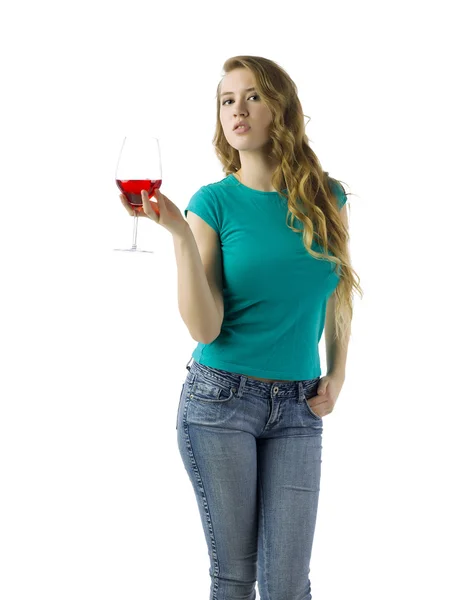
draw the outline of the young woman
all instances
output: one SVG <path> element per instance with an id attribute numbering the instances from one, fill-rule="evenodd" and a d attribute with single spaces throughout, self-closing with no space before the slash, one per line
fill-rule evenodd
<path id="1" fill-rule="evenodd" d="M 178 447 L 196 497 L 210 557 L 210 600 L 255 600 L 257 582 L 261 600 L 311 599 L 309 574 L 320 487 L 323 417 L 332 412 L 343 385 L 352 313 L 352 289 L 362 292 L 350 263 L 346 194 L 339 181 L 328 176 L 310 147 L 305 132 L 304 116 L 295 84 L 281 67 L 266 58 L 239 55 L 226 61 L 217 92 L 217 118 L 214 146 L 226 176 L 222 180 L 202 186 L 191 198 L 183 216 L 177 206 L 157 190 L 157 205 L 142 191 L 144 215 L 166 228 L 173 236 L 178 272 L 178 301 L 181 316 L 197 344 L 182 388 L 177 415 Z M 322 377 L 317 346 L 325 329 L 327 375 Z M 130 215 L 134 213 L 121 196 Z"/>

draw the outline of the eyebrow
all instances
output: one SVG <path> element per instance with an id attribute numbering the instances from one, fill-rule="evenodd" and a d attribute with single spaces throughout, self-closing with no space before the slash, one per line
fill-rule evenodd
<path id="1" fill-rule="evenodd" d="M 225 92 L 220 94 L 220 97 L 227 95 L 233 94 L 235 92 Z M 250 87 L 243 91 L 249 92 L 247 91 L 254 91 L 257 89 L 253 87 Z"/>

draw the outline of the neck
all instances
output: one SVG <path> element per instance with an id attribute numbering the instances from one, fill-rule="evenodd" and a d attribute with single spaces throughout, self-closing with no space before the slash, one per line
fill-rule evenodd
<path id="1" fill-rule="evenodd" d="M 270 182 L 275 169 L 273 168 L 264 167 L 259 170 L 244 169 L 242 166 L 234 175 L 243 185 L 261 191 L 271 192 L 275 190 Z"/>

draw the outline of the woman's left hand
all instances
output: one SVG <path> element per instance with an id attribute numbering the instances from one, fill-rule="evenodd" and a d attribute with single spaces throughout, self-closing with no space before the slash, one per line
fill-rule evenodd
<path id="1" fill-rule="evenodd" d="M 317 395 L 307 400 L 308 403 L 313 412 L 322 418 L 326 415 L 332 412 L 344 383 L 344 377 L 330 374 L 325 376 L 320 379 L 317 390 Z"/>

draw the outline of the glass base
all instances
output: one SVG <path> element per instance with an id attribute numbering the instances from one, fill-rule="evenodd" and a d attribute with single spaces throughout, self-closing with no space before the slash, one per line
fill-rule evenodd
<path id="1" fill-rule="evenodd" d="M 154 251 L 147 250 L 143 250 L 138 248 L 130 248 L 128 249 L 113 249 L 113 251 L 117 251 L 132 252 L 150 253 L 154 253 Z"/>

